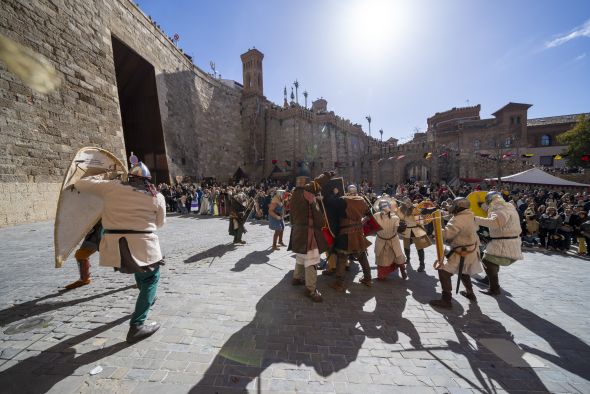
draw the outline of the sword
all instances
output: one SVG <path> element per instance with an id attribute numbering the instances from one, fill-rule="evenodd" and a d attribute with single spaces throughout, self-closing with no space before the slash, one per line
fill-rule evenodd
<path id="1" fill-rule="evenodd" d="M 459 291 L 459 288 L 461 283 L 461 279 L 464 267 L 465 259 L 465 257 L 464 256 L 460 256 L 459 268 L 457 281 L 456 290 L 456 295 Z"/>

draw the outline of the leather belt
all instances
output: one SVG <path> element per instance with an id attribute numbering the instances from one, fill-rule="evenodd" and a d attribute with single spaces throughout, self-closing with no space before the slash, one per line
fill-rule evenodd
<path id="1" fill-rule="evenodd" d="M 153 233 L 153 231 L 149 231 L 129 230 L 118 230 L 120 229 L 113 230 L 105 229 L 104 232 L 106 234 L 149 234 Z"/>

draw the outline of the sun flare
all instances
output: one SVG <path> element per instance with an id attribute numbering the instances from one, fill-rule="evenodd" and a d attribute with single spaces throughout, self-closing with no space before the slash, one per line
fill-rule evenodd
<path id="1" fill-rule="evenodd" d="M 347 8 L 347 13 L 344 36 L 345 40 L 344 44 L 354 51 L 361 54 L 374 56 L 385 55 L 391 51 L 401 39 L 401 35 L 404 30 L 406 21 L 405 15 L 405 7 L 404 3 L 394 0 L 367 0 L 365 1 L 357 1 L 351 4 Z"/>

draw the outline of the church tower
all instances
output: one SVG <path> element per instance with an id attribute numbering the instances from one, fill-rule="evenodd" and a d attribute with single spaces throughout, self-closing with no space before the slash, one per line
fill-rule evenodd
<path id="1" fill-rule="evenodd" d="M 243 67 L 243 93 L 246 95 L 258 95 L 263 96 L 263 85 L 262 62 L 264 54 L 254 48 L 241 55 Z"/>

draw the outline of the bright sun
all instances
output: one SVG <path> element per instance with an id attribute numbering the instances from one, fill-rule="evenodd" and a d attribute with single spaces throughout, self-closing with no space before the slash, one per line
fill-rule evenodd
<path id="1" fill-rule="evenodd" d="M 349 3 L 347 2 L 344 28 L 345 32 L 344 35 L 345 40 L 343 44 L 350 48 L 350 50 L 375 59 L 388 54 L 392 51 L 401 38 L 407 19 L 405 14 L 406 6 L 403 1 L 395 0 L 359 0 Z"/>

